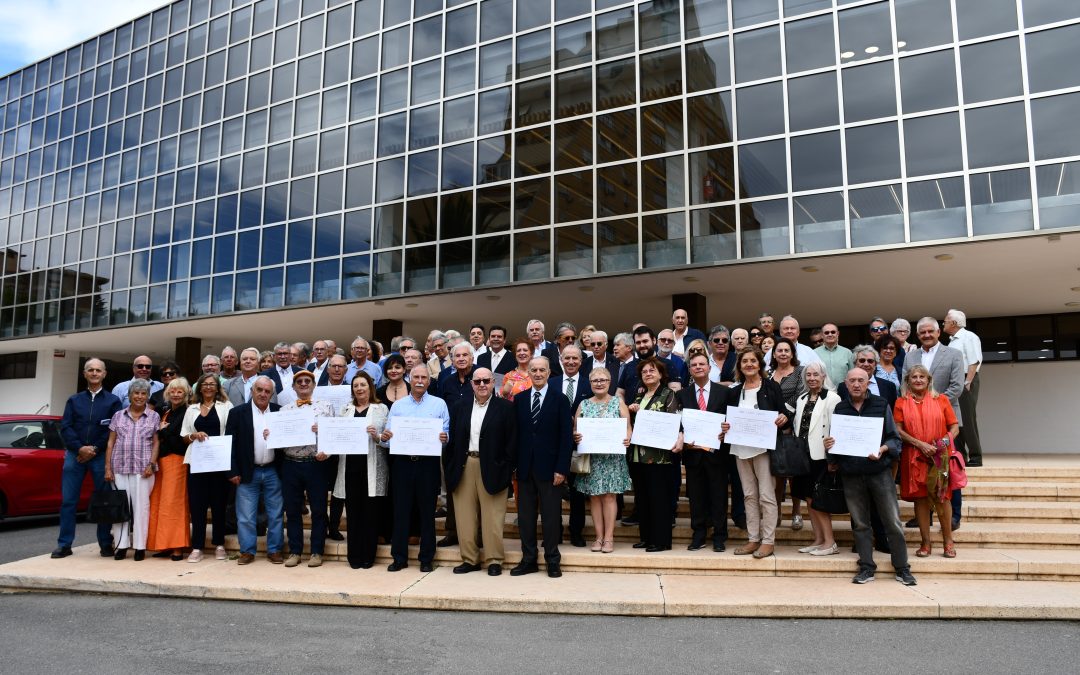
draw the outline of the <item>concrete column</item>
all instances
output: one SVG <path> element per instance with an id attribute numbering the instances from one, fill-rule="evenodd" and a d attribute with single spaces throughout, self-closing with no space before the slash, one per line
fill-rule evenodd
<path id="1" fill-rule="evenodd" d="M 395 319 L 377 319 L 372 321 L 372 338 L 382 344 L 384 349 L 388 352 L 391 348 L 391 341 L 395 337 L 403 334 L 403 322 Z"/>
<path id="2" fill-rule="evenodd" d="M 175 339 L 175 360 L 179 364 L 181 373 L 187 378 L 189 382 L 194 382 L 201 372 L 201 364 L 202 360 L 201 347 L 201 338 L 181 337 Z"/>
<path id="3" fill-rule="evenodd" d="M 707 334 L 709 329 L 707 318 L 706 299 L 703 295 L 696 293 L 672 294 L 672 313 L 677 309 L 683 309 L 688 313 L 688 326 L 698 329 Z"/>

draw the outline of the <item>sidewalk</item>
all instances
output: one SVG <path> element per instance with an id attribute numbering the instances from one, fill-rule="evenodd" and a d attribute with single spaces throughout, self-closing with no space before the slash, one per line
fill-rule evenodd
<path id="1" fill-rule="evenodd" d="M 98 557 L 96 545 L 87 545 L 62 561 L 40 556 L 0 566 L 0 589 L 7 591 L 44 591 L 117 594 L 326 605 L 476 611 L 655 616 L 806 618 L 959 618 L 1080 620 L 1080 584 L 1074 582 L 921 578 L 918 587 L 905 587 L 894 581 L 888 562 L 880 566 L 876 582 L 863 586 L 852 585 L 849 577 L 717 576 L 674 574 L 564 572 L 562 579 L 550 579 L 542 572 L 522 577 L 488 577 L 485 571 L 455 576 L 447 563 L 424 575 L 413 559 L 408 569 L 392 574 L 380 566 L 367 570 L 352 570 L 345 563 L 331 561 L 314 570 L 303 565 L 292 570 L 268 563 L 262 555 L 249 567 L 208 559 L 196 565 L 151 558 L 137 564 L 130 559 L 120 562 Z"/>

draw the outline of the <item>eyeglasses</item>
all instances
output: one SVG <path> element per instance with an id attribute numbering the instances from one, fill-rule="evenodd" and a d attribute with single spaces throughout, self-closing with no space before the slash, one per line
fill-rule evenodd
<path id="1" fill-rule="evenodd" d="M 572 342 L 572 341 L 576 340 L 576 335 L 570 334 L 572 335 L 564 335 L 559 337 L 559 340 L 562 341 Z"/>
<path id="2" fill-rule="evenodd" d="M 160 374 L 164 378 L 170 377 L 174 377 L 178 374 L 177 373 L 173 371 L 164 371 Z"/>
<path id="3" fill-rule="evenodd" d="M 601 384 L 610 382 L 610 378 L 606 378 L 604 379 L 594 379 L 590 380 L 591 385 L 592 384 Z"/>
<path id="4" fill-rule="evenodd" d="M 589 345 L 595 347 L 603 347 L 606 343 L 602 341 L 593 341 L 589 343 Z"/>
<path id="5" fill-rule="evenodd" d="M 134 368 L 142 370 L 148 370 L 152 369 L 152 365 L 150 364 L 134 364 Z"/>
<path id="6" fill-rule="evenodd" d="M 729 340 L 728 338 L 712 338 L 711 341 L 714 344 L 726 344 L 730 341 Z"/>
<path id="7" fill-rule="evenodd" d="M 860 358 L 855 361 L 860 364 L 865 363 L 874 364 L 876 363 L 876 359 L 870 358 Z"/>
<path id="8" fill-rule="evenodd" d="M 481 378 L 479 379 L 473 379 L 472 382 L 475 385 L 480 385 L 484 386 L 489 385 L 493 382 L 492 378 Z"/>
<path id="9" fill-rule="evenodd" d="M 838 331 L 822 331 L 822 334 L 825 335 L 831 335 L 838 334 Z"/>
<path id="10" fill-rule="evenodd" d="M 872 327 L 871 326 L 870 331 L 874 333 L 880 333 L 885 332 L 889 329 L 888 328 L 887 326 L 875 326 L 877 327 Z"/>
<path id="11" fill-rule="evenodd" d="M 674 343 L 674 338 L 666 338 L 660 337 L 662 338 L 658 338 L 658 341 L 661 342 L 670 343 Z"/>

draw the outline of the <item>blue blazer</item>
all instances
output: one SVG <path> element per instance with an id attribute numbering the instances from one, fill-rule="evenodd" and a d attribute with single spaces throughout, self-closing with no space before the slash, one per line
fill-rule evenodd
<path id="1" fill-rule="evenodd" d="M 708 343 L 708 338 L 703 332 L 695 328 L 688 326 L 683 341 L 684 347 L 688 347 L 695 339 L 699 339 L 707 343 Z M 674 327 L 671 328 L 674 332 Z"/>
<path id="2" fill-rule="evenodd" d="M 255 462 L 254 435 L 254 428 L 251 409 L 254 403 L 248 402 L 234 407 L 230 412 L 225 426 L 224 435 L 232 436 L 232 451 L 231 468 L 228 474 L 229 478 L 239 476 L 242 483 L 250 483 L 253 477 Z M 277 404 L 271 402 L 268 406 L 268 412 L 276 412 L 281 409 Z M 275 469 L 279 469 L 281 453 L 275 449 Z"/>
<path id="3" fill-rule="evenodd" d="M 517 474 L 518 480 L 525 480 L 534 475 L 540 481 L 552 481 L 556 472 L 568 477 L 572 447 L 572 419 L 570 403 L 562 393 L 552 388 L 549 380 L 548 390 L 544 398 L 537 421 L 533 423 L 531 412 L 533 391 L 531 387 L 514 398 L 517 417 L 517 449 L 518 455 Z"/>
<path id="4" fill-rule="evenodd" d="M 592 391 L 588 379 L 588 374 L 583 370 L 579 370 L 577 376 L 576 389 L 574 399 L 571 403 L 571 415 L 576 414 L 577 408 L 581 401 L 592 397 Z M 548 384 L 549 391 L 554 390 L 558 391 L 565 399 L 565 386 L 564 379 L 565 375 L 550 377 Z"/>

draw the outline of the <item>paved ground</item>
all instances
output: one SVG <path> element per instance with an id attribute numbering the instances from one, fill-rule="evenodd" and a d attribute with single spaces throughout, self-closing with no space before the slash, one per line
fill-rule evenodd
<path id="1" fill-rule="evenodd" d="M 596 616 L 568 616 L 380 610 L 130 597 L 17 593 L 0 595 L 5 672 L 145 672 L 151 669 L 171 671 L 358 672 L 392 669 L 398 672 L 484 672 L 565 673 L 594 669 L 617 673 L 670 673 L 736 670 L 751 673 L 810 673 L 876 669 L 884 672 L 957 673 L 1073 672 L 1080 655 L 1080 623 L 1037 622 L 660 619 Z M 55 520 L 0 522 L 0 563 L 48 552 L 55 544 Z M 93 542 L 93 525 L 79 524 L 77 544 Z"/>

